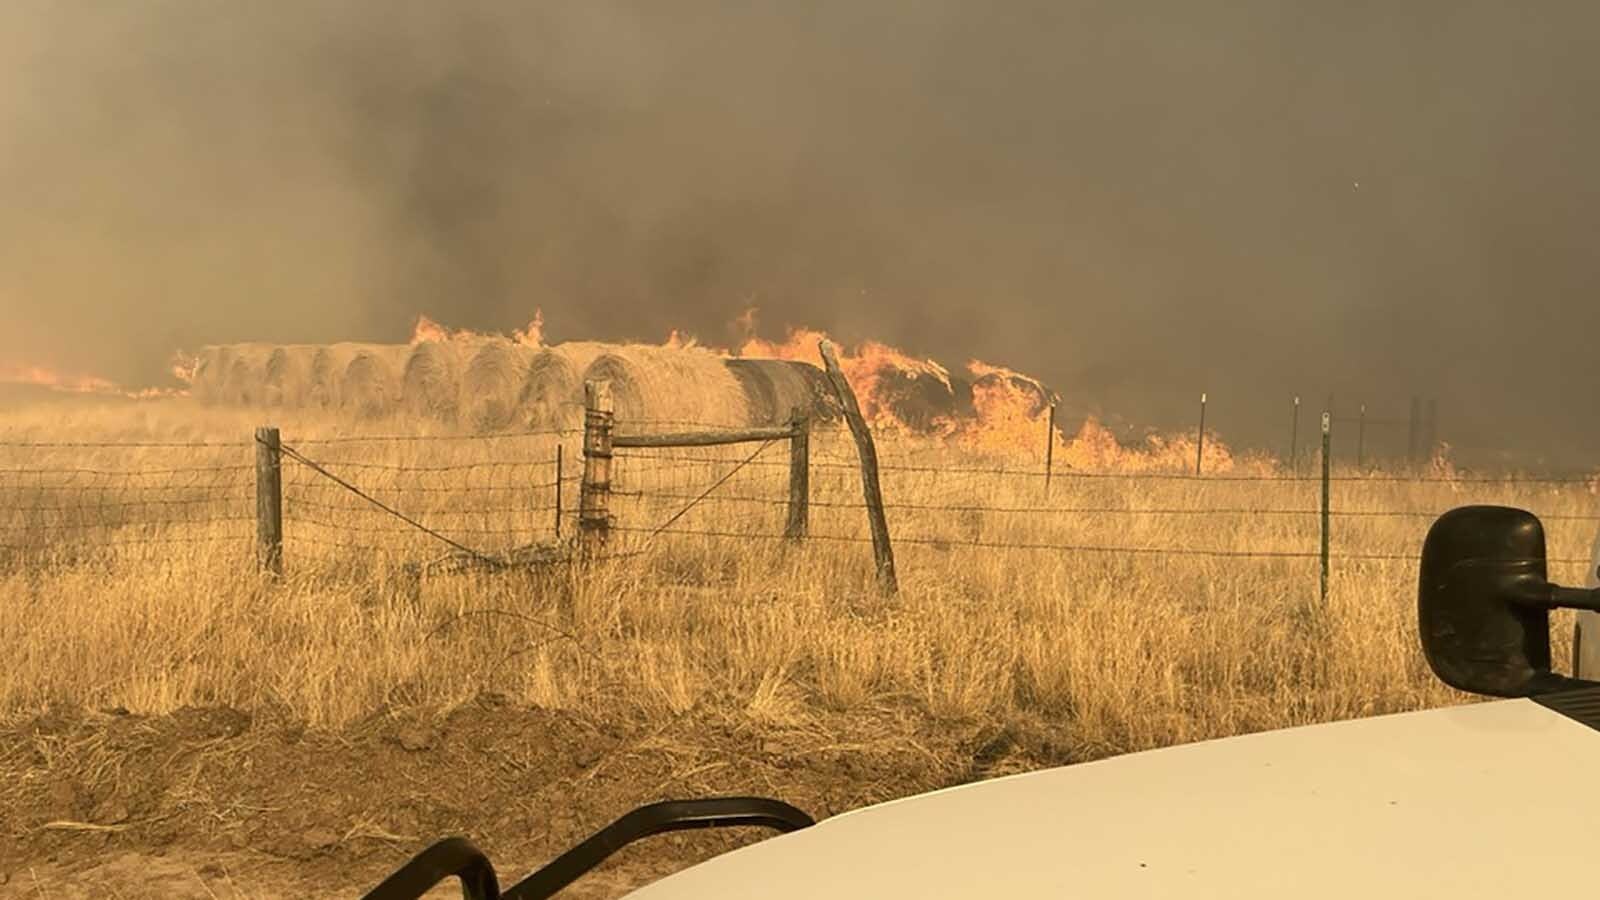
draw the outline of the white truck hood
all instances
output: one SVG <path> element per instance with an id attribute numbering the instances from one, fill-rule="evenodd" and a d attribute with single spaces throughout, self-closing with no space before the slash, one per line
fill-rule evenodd
<path id="1" fill-rule="evenodd" d="M 1593 895 L 1600 876 L 1595 844 L 1600 828 L 1600 731 L 1531 700 L 1516 699 L 1283 730 L 1166 748 L 953 788 L 840 814 L 806 829 L 739 849 L 676 874 L 628 895 L 636 900 L 924 898 L 1439 898 L 1572 897 Z"/>

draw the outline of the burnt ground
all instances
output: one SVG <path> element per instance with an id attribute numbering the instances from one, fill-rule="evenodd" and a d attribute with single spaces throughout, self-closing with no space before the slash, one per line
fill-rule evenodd
<path id="1" fill-rule="evenodd" d="M 874 802 L 977 779 L 1066 762 L 1071 754 L 1059 737 L 1040 725 L 937 722 L 910 708 L 813 715 L 804 724 L 779 726 L 751 719 L 732 704 L 706 703 L 665 722 L 625 721 L 519 706 L 497 695 L 485 695 L 445 713 L 384 713 L 338 731 L 308 730 L 272 709 L 188 708 L 157 717 L 63 708 L 0 729 L 0 897 L 357 897 L 429 842 L 450 835 L 466 835 L 487 852 L 508 885 L 633 807 L 656 800 L 752 793 L 784 799 L 820 818 Z M 636 843 L 562 895 L 608 898 L 766 834 L 748 832 L 681 832 Z"/>

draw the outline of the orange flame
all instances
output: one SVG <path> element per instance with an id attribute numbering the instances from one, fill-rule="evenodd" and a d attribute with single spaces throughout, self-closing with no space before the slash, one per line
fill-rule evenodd
<path id="1" fill-rule="evenodd" d="M 536 308 L 534 315 L 528 326 L 524 329 L 513 332 L 513 340 L 518 344 L 536 349 L 544 346 L 544 319 L 541 308 Z"/>
<path id="2" fill-rule="evenodd" d="M 823 332 L 807 328 L 791 328 L 785 341 L 775 342 L 752 336 L 746 339 L 733 355 L 738 357 L 790 360 L 819 364 L 819 342 L 826 339 L 838 347 L 840 368 L 859 400 L 864 417 L 875 427 L 911 431 L 939 428 L 939 415 L 930 416 L 927 424 L 920 429 L 908 421 L 895 397 L 897 393 L 914 393 L 917 388 L 925 388 L 935 397 L 948 396 L 953 404 L 956 396 L 947 370 L 930 360 L 916 358 L 890 345 L 868 340 L 851 350 Z M 897 392 L 892 383 L 903 389 Z"/>
<path id="3" fill-rule="evenodd" d="M 127 389 L 110 380 L 97 376 L 82 374 L 68 374 L 44 367 L 18 364 L 0 364 L 0 383 L 27 385 L 62 393 L 83 394 L 119 397 L 129 399 L 153 399 L 182 396 L 188 394 L 186 389 L 155 388 Z M 192 378 L 193 368 L 187 370 Z M 179 373 L 175 363 L 174 374 Z"/>
<path id="4" fill-rule="evenodd" d="M 174 353 L 169 366 L 169 370 L 178 381 L 187 386 L 192 385 L 197 374 L 200 363 L 199 357 L 180 350 Z"/>
<path id="5" fill-rule="evenodd" d="M 697 338 L 691 335 L 672 328 L 662 346 L 671 349 L 699 349 L 700 345 Z"/>
<path id="6" fill-rule="evenodd" d="M 117 393 L 119 389 L 115 383 L 99 377 L 86 375 L 68 375 L 44 367 L 12 364 L 14 365 L 0 365 L 0 382 L 36 386 L 69 393 Z"/>
<path id="7" fill-rule="evenodd" d="M 1276 463 L 1264 457 L 1239 458 L 1217 435 L 1208 431 L 1202 450 L 1194 434 L 1148 434 L 1133 442 L 1121 440 L 1095 417 L 1087 417 L 1074 436 L 1067 437 L 1059 425 L 1051 426 L 1052 413 L 1061 398 L 1037 379 L 1012 369 L 974 359 L 966 364 L 971 383 L 958 383 L 943 366 L 879 342 L 867 341 L 854 348 L 840 348 L 840 368 L 860 401 L 864 415 L 875 428 L 914 432 L 941 439 L 974 452 L 1027 457 L 1041 463 L 1049 451 L 1056 466 L 1069 469 L 1128 471 L 1192 471 L 1198 453 L 1202 453 L 1201 467 L 1204 472 L 1221 473 L 1242 471 L 1266 475 L 1276 470 Z M 818 342 L 831 337 L 811 328 L 790 328 L 786 339 L 778 343 L 755 336 L 755 309 L 747 310 L 734 325 L 748 335 L 733 355 L 740 357 L 782 359 L 818 363 Z M 911 414 L 919 401 L 947 405 L 948 411 L 916 422 Z"/>
<path id="8" fill-rule="evenodd" d="M 451 329 L 425 314 L 418 315 L 409 344 L 414 347 L 423 343 L 462 340 L 478 340 L 496 336 L 488 333 L 482 333 L 467 329 Z M 544 346 L 544 320 L 542 309 L 536 308 L 533 316 L 526 328 L 513 330 L 509 338 L 521 345 L 538 349 Z"/>
<path id="9" fill-rule="evenodd" d="M 409 342 L 412 347 L 429 342 L 443 342 L 465 332 L 454 332 L 424 314 L 419 315 L 413 329 L 413 334 Z"/>

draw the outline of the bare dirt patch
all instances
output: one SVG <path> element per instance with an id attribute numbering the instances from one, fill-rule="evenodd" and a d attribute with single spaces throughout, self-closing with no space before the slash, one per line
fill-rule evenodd
<path id="1" fill-rule="evenodd" d="M 280 897 L 357 896 L 426 844 L 449 835 L 466 835 L 486 850 L 508 882 L 525 874 L 635 806 L 664 799 L 735 794 L 776 796 L 822 817 L 867 804 L 1003 772 L 1065 762 L 1071 753 L 1045 729 L 982 727 L 930 721 L 916 711 L 885 708 L 777 727 L 744 717 L 730 705 L 704 703 L 663 724 L 594 717 L 512 704 L 500 695 L 486 694 L 446 712 L 389 711 L 340 730 L 307 730 L 278 711 L 188 707 L 159 718 L 58 707 L 0 733 L 0 897 Z M 574 897 L 613 897 L 652 879 L 765 835 L 745 832 L 665 835 L 623 851 L 612 863 L 569 890 Z"/>

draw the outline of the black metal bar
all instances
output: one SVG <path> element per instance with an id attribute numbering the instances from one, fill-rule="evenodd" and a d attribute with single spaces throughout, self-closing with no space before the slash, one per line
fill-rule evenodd
<path id="1" fill-rule="evenodd" d="M 501 900 L 496 874 L 487 857 L 465 838 L 454 837 L 437 842 L 420 853 L 364 896 L 363 900 L 419 900 L 444 880 L 455 876 L 460 880 L 464 900 Z"/>
<path id="2" fill-rule="evenodd" d="M 763 827 L 786 833 L 814 825 L 814 820 L 803 811 L 779 801 L 761 798 L 735 797 L 700 800 L 660 802 L 635 809 L 507 890 L 501 897 L 505 900 L 545 900 L 593 869 L 623 847 L 646 837 L 674 831 L 700 828 Z M 392 900 L 402 900 L 397 894 Z"/>

